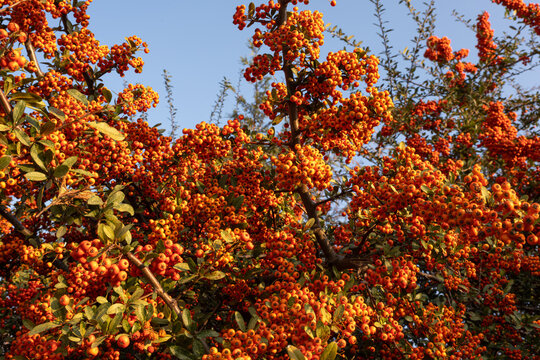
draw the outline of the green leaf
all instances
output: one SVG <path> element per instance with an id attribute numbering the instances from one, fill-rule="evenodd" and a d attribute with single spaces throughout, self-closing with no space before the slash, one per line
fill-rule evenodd
<path id="1" fill-rule="evenodd" d="M 43 181 L 47 179 L 47 175 L 43 173 L 33 171 L 35 172 L 30 172 L 26 174 L 25 175 L 26 178 L 31 181 Z"/>
<path id="2" fill-rule="evenodd" d="M 342 304 L 338 306 L 334 313 L 333 317 L 333 321 L 338 323 L 340 322 L 342 318 L 344 313 L 345 308 Z"/>
<path id="3" fill-rule="evenodd" d="M 60 324 L 57 324 L 53 322 L 48 322 L 36 326 L 27 334 L 29 335 L 33 335 L 41 333 L 48 330 L 53 329 L 60 326 Z"/>
<path id="4" fill-rule="evenodd" d="M 100 223 L 99 225 L 103 225 L 102 230 L 103 228 L 103 234 L 104 232 L 105 236 L 111 240 L 112 240 L 115 238 L 114 229 L 109 225 L 104 223 Z"/>
<path id="5" fill-rule="evenodd" d="M 197 335 L 200 338 L 204 338 L 202 339 L 209 337 L 217 337 L 220 335 L 217 331 L 209 329 L 207 329 L 199 332 Z"/>
<path id="6" fill-rule="evenodd" d="M 29 147 L 31 144 L 30 137 L 23 131 L 19 129 L 14 129 L 13 133 L 14 133 L 18 140 L 24 145 Z"/>
<path id="7" fill-rule="evenodd" d="M 26 103 L 23 101 L 18 101 L 12 111 L 13 122 L 16 123 L 21 118 L 24 113 L 26 107 Z"/>
<path id="8" fill-rule="evenodd" d="M 125 138 L 123 134 L 119 131 L 113 127 L 104 122 L 88 122 L 87 124 L 93 128 L 104 134 L 108 136 L 112 139 L 117 141 L 121 141 Z"/>
<path id="9" fill-rule="evenodd" d="M 334 360 L 337 354 L 338 347 L 336 343 L 334 342 L 330 342 L 326 347 L 320 357 L 320 360 Z"/>
<path id="10" fill-rule="evenodd" d="M 330 323 L 332 319 L 332 315 L 323 307 L 320 311 L 320 315 L 321 321 L 325 324 L 326 324 Z"/>
<path id="11" fill-rule="evenodd" d="M 84 105 L 88 105 L 88 100 L 85 95 L 82 94 L 82 93 L 75 89 L 70 89 L 66 91 L 68 94 L 76 100 L 84 104 Z"/>
<path id="12" fill-rule="evenodd" d="M 230 243 L 234 241 L 234 240 L 231 235 L 229 231 L 225 230 L 222 230 L 221 233 L 222 238 L 225 242 Z"/>
<path id="13" fill-rule="evenodd" d="M 277 125 L 282 121 L 284 117 L 281 115 L 277 115 L 279 116 L 276 116 L 272 122 L 273 125 Z"/>
<path id="14" fill-rule="evenodd" d="M 28 330 L 32 330 L 35 326 L 33 322 L 28 319 L 22 319 L 23 326 L 25 326 Z"/>
<path id="15" fill-rule="evenodd" d="M 219 280 L 225 277 L 226 276 L 225 273 L 224 273 L 220 271 L 214 271 L 210 273 L 205 275 L 204 277 L 209 280 Z"/>
<path id="16" fill-rule="evenodd" d="M 56 232 L 56 236 L 58 240 L 59 239 L 63 237 L 67 232 L 67 228 L 65 225 L 61 225 Z"/>
<path id="17" fill-rule="evenodd" d="M 132 217 L 134 214 L 134 210 L 132 206 L 128 204 L 124 203 L 121 203 L 113 208 L 121 212 L 126 212 L 130 214 Z"/>
<path id="18" fill-rule="evenodd" d="M 185 308 L 182 312 L 182 320 L 186 328 L 190 329 L 191 328 L 193 324 L 193 319 L 192 321 L 191 315 L 189 310 Z"/>
<path id="19" fill-rule="evenodd" d="M 4 124 L 0 124 L 0 131 L 8 131 L 12 129 L 13 128 L 9 126 Z"/>
<path id="20" fill-rule="evenodd" d="M 0 157 L 0 170 L 2 170 L 8 166 L 10 164 L 11 160 L 11 156 L 7 155 Z"/>
<path id="21" fill-rule="evenodd" d="M 236 311 L 234 317 L 235 315 L 235 319 L 241 331 L 245 332 L 246 330 L 246 325 L 244 320 L 240 312 Z"/>
<path id="22" fill-rule="evenodd" d="M 288 345 L 287 348 L 287 352 L 291 360 L 305 360 L 305 358 L 301 351 L 299 349 L 292 345 Z"/>
<path id="23" fill-rule="evenodd" d="M 306 223 L 304 227 L 304 230 L 309 230 L 315 223 L 315 218 L 310 218 Z"/>
<path id="24" fill-rule="evenodd" d="M 173 268 L 182 271 L 189 271 L 190 269 L 189 265 L 186 263 L 178 263 L 174 265 Z"/>
<path id="25" fill-rule="evenodd" d="M 56 128 L 56 126 L 53 122 L 49 121 L 48 121 L 44 123 L 43 123 L 40 128 L 40 135 L 45 136 L 46 136 L 54 132 Z"/>
<path id="26" fill-rule="evenodd" d="M 75 164 L 78 158 L 77 156 L 72 156 L 68 158 L 61 164 L 70 168 Z"/>
<path id="27" fill-rule="evenodd" d="M 107 314 L 111 315 L 112 314 L 116 314 L 124 311 L 125 307 L 124 305 L 119 303 L 115 303 L 107 310 Z"/>
<path id="28" fill-rule="evenodd" d="M 99 196 L 95 195 L 94 195 L 87 200 L 88 205 L 96 205 L 100 206 L 103 205 L 103 201 L 102 200 Z"/>
<path id="29" fill-rule="evenodd" d="M 112 94 L 111 91 L 110 91 L 106 88 L 102 88 L 101 91 L 103 96 L 104 96 L 107 103 L 111 103 L 110 102 L 112 98 Z"/>
<path id="30" fill-rule="evenodd" d="M 65 176 L 69 171 L 69 167 L 66 166 L 62 164 L 55 168 L 54 173 L 53 171 L 53 176 L 57 178 L 61 178 Z"/>
<path id="31" fill-rule="evenodd" d="M 191 360 L 193 359 L 191 354 L 186 351 L 183 347 L 179 346 L 172 346 L 168 348 L 170 349 L 169 350 L 174 357 L 179 359 L 180 360 Z"/>
<path id="32" fill-rule="evenodd" d="M 46 162 L 45 164 L 43 148 L 41 150 L 41 145 L 37 145 L 35 144 L 31 147 L 30 152 L 30 154 L 35 163 L 39 166 L 42 170 L 47 171 Z"/>
<path id="33" fill-rule="evenodd" d="M 131 296 L 131 301 L 135 301 L 142 297 L 144 294 L 144 290 L 141 288 L 137 288 L 133 293 Z"/>
<path id="34" fill-rule="evenodd" d="M 49 107 L 48 109 L 49 113 L 53 115 L 60 120 L 63 121 L 65 120 L 65 114 L 60 110 L 54 107 Z"/>

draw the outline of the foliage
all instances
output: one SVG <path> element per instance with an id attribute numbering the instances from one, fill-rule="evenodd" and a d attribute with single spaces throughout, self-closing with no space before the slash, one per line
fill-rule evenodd
<path id="1" fill-rule="evenodd" d="M 266 116 L 262 133 L 248 127 L 242 114 L 220 127 L 205 122 L 186 130 L 174 142 L 141 118 L 159 100 L 156 92 L 139 84 L 130 84 L 114 98 L 101 79 L 109 72 L 142 71 L 143 61 L 135 55 L 147 45 L 134 36 L 111 48 L 101 45 L 88 29 L 87 1 L 9 0 L 1 2 L 0 104 L 0 354 L 5 359 L 355 359 L 470 359 L 538 359 L 540 266 L 538 93 L 521 88 L 510 98 L 504 90 L 513 77 L 537 63 L 539 8 L 516 1 L 496 1 L 514 12 L 519 24 L 514 33 L 495 38 L 486 13 L 479 15 L 475 27 L 479 61 L 467 63 L 468 50 L 453 51 L 449 38 L 432 35 L 432 10 L 417 11 L 408 0 L 403 2 L 419 28 L 412 52 L 405 52 L 403 64 L 387 43 L 383 62 L 336 29 L 330 33 L 355 47 L 319 56 L 326 28 L 321 12 L 310 10 L 308 0 L 285 0 L 238 6 L 232 22 L 242 29 L 256 24 L 251 43 L 258 50 L 243 74 L 253 84 L 275 76 L 259 108 Z M 382 2 L 373 0 L 383 42 L 389 41 Z M 388 78 L 380 85 L 379 64 Z M 52 18 L 60 20 L 57 27 L 48 26 Z"/>

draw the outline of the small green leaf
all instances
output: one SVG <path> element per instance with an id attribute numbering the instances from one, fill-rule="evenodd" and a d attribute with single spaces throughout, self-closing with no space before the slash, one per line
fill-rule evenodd
<path id="1" fill-rule="evenodd" d="M 190 269 L 188 264 L 186 263 L 178 263 L 174 265 L 173 268 L 182 271 L 189 271 Z"/>
<path id="2" fill-rule="evenodd" d="M 77 156 L 72 156 L 68 158 L 61 164 L 64 165 L 71 169 L 71 168 L 76 162 L 78 158 Z"/>
<path id="3" fill-rule="evenodd" d="M 306 223 L 304 227 L 304 230 L 309 230 L 315 223 L 315 218 L 310 218 Z"/>
<path id="4" fill-rule="evenodd" d="M 26 178 L 31 181 L 43 181 L 47 179 L 47 178 L 46 174 L 39 172 L 37 172 L 33 171 L 35 172 L 30 172 L 26 174 L 25 175 Z"/>
<path id="5" fill-rule="evenodd" d="M 334 360 L 337 354 L 338 347 L 336 343 L 334 342 L 330 342 L 326 347 L 320 357 L 320 360 Z"/>
<path id="6" fill-rule="evenodd" d="M 205 275 L 204 277 L 209 280 L 219 280 L 225 277 L 226 276 L 225 273 L 224 273 L 220 271 L 214 271 L 210 273 Z"/>
<path id="7" fill-rule="evenodd" d="M 47 170 L 45 161 L 44 160 L 44 154 L 43 150 L 39 144 L 34 144 L 31 148 L 30 150 L 30 154 L 35 163 L 43 170 L 45 171 Z"/>
<path id="8" fill-rule="evenodd" d="M 112 139 L 117 141 L 121 141 L 125 138 L 123 134 L 119 131 L 113 127 L 104 122 L 88 122 L 87 124 L 93 128 L 97 130 L 103 134 L 108 136 Z"/>
<path id="9" fill-rule="evenodd" d="M 69 89 L 68 88 L 67 93 L 76 100 L 84 104 L 84 105 L 88 105 L 88 100 L 85 95 L 82 94 L 82 93 L 75 89 Z"/>
<path id="10" fill-rule="evenodd" d="M 103 225 L 103 231 L 107 238 L 111 239 L 111 240 L 115 238 L 114 230 L 110 225 L 106 224 L 101 224 L 99 225 Z"/>
<path id="11" fill-rule="evenodd" d="M 229 231 L 225 230 L 222 230 L 221 233 L 222 238 L 225 242 L 230 243 L 234 241 L 234 240 L 231 235 Z"/>
<path id="12" fill-rule="evenodd" d="M 333 317 L 333 321 L 339 323 L 341 320 L 343 316 L 345 308 L 342 304 L 340 304 L 335 311 Z"/>
<path id="13" fill-rule="evenodd" d="M 26 106 L 26 102 L 24 101 L 18 101 L 12 111 L 12 115 L 14 123 L 18 123 L 17 122 L 21 117 L 24 113 Z"/>
<path id="14" fill-rule="evenodd" d="M 280 115 L 279 115 L 275 117 L 272 122 L 273 125 L 277 125 L 282 121 L 284 117 Z"/>
<path id="15" fill-rule="evenodd" d="M 0 157 L 0 170 L 2 170 L 8 166 L 10 164 L 11 160 L 11 156 L 7 155 Z"/>
<path id="16" fill-rule="evenodd" d="M 188 309 L 183 309 L 182 314 L 182 320 L 186 328 L 188 328 L 188 329 L 192 327 L 193 323 L 190 312 Z"/>
<path id="17" fill-rule="evenodd" d="M 48 109 L 50 114 L 54 115 L 57 118 L 62 121 L 66 120 L 65 119 L 65 114 L 60 110 L 54 107 L 49 107 Z"/>
<path id="18" fill-rule="evenodd" d="M 61 325 L 53 322 L 48 322 L 36 326 L 27 334 L 29 335 L 33 335 L 41 333 L 48 330 L 53 329 Z"/>
<path id="19" fill-rule="evenodd" d="M 56 128 L 56 126 L 53 122 L 49 121 L 47 121 L 40 126 L 40 135 L 45 136 L 50 134 L 54 132 Z"/>
<path id="20" fill-rule="evenodd" d="M 116 303 L 107 309 L 107 314 L 111 315 L 112 314 L 116 314 L 124 311 L 125 307 L 124 305 L 119 303 Z"/>
<path id="21" fill-rule="evenodd" d="M 62 164 L 55 168 L 55 169 L 53 173 L 53 176 L 57 178 L 61 178 L 65 176 L 69 171 L 69 167 L 66 166 Z"/>
<path id="22" fill-rule="evenodd" d="M 104 96 L 107 103 L 111 103 L 110 102 L 112 98 L 112 94 L 111 91 L 106 88 L 102 88 L 101 91 L 103 96 Z"/>
<path id="23" fill-rule="evenodd" d="M 14 129 L 13 133 L 14 133 L 17 138 L 23 145 L 27 146 L 31 146 L 31 144 L 30 137 L 23 131 L 19 129 Z"/>
<path id="24" fill-rule="evenodd" d="M 299 349 L 292 345 L 288 345 L 287 348 L 287 352 L 291 360 L 305 360 L 305 357 Z"/>
<path id="25" fill-rule="evenodd" d="M 61 225 L 56 232 L 56 236 L 58 240 L 59 239 L 63 237 L 67 232 L 67 228 L 65 225 Z"/>
<path id="26" fill-rule="evenodd" d="M 99 196 L 95 195 L 94 195 L 87 200 L 88 205 L 96 205 L 100 206 L 103 205 L 103 201 L 102 200 Z"/>
<path id="27" fill-rule="evenodd" d="M 28 330 L 32 330 L 35 326 L 33 322 L 28 319 L 22 319 L 23 326 L 25 326 Z"/>
<path id="28" fill-rule="evenodd" d="M 246 330 L 246 325 L 244 320 L 240 312 L 236 311 L 234 317 L 235 315 L 235 319 L 241 331 L 245 332 Z"/>
<path id="29" fill-rule="evenodd" d="M 126 212 L 130 214 L 132 217 L 134 214 L 134 210 L 132 206 L 128 204 L 124 203 L 121 203 L 113 208 L 121 212 Z"/>

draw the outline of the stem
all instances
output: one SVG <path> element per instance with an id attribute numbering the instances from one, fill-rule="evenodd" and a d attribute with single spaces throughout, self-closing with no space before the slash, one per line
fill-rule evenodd
<path id="1" fill-rule="evenodd" d="M 23 235 L 27 237 L 29 237 L 33 235 L 33 233 L 20 222 L 19 219 L 9 212 L 3 207 L 0 207 L 0 215 L 13 225 L 15 229 Z"/>
<path id="2" fill-rule="evenodd" d="M 44 74 L 41 69 L 36 55 L 35 50 L 29 38 L 25 44 L 26 48 L 31 61 L 35 63 L 37 69 L 36 73 L 37 71 L 38 78 L 43 78 Z"/>
<path id="3" fill-rule="evenodd" d="M 311 195 L 307 186 L 303 184 L 296 190 L 300 196 L 307 214 L 310 219 L 314 219 L 315 222 L 312 228 L 317 242 L 323 252 L 326 259 L 329 264 L 336 264 L 340 259 L 328 240 L 327 236 L 321 226 L 319 217 L 316 210 L 317 204 L 312 200 Z M 295 151 L 295 146 L 301 142 L 301 132 L 299 131 L 298 110 L 297 106 L 294 102 L 289 101 L 288 107 L 289 123 L 291 131 L 291 137 L 289 146 L 292 151 Z M 291 69 L 291 65 L 289 61 L 285 60 L 288 47 L 284 46 L 282 51 L 283 61 L 283 71 L 285 75 L 286 84 L 288 93 L 291 94 L 295 93 L 294 75 Z M 276 26 L 280 27 L 286 22 L 287 6 L 288 0 L 280 0 L 280 7 Z"/>
<path id="4" fill-rule="evenodd" d="M 0 104 L 7 116 L 11 116 L 12 110 L 12 108 L 5 94 L 1 88 L 0 90 Z"/>
<path id="5" fill-rule="evenodd" d="M 0 9 L 0 14 L 1 14 L 18 5 L 24 2 L 29 1 L 27 0 L 21 0 L 2 9 Z"/>
<path id="6" fill-rule="evenodd" d="M 129 259 L 133 264 L 139 268 L 145 277 L 150 283 L 156 292 L 158 296 L 162 299 L 177 316 L 180 316 L 181 312 L 176 300 L 171 297 L 168 293 L 166 293 L 157 279 L 147 266 L 146 266 L 131 252 L 127 252 L 126 254 Z"/>
<path id="7" fill-rule="evenodd" d="M 87 85 L 90 94 L 94 95 L 95 93 L 94 80 L 87 70 L 83 71 L 83 76 Z M 67 20 L 67 15 L 63 14 L 61 18 L 63 26 L 64 26 L 64 32 L 69 35 L 73 31 L 69 31 L 68 28 L 67 24 L 68 18 Z"/>

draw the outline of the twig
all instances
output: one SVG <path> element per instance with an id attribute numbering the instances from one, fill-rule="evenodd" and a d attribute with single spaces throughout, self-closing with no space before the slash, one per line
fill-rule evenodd
<path id="1" fill-rule="evenodd" d="M 36 55 L 35 50 L 32 44 L 30 39 L 28 39 L 25 44 L 30 60 L 34 62 L 36 66 L 38 78 L 43 78 L 44 74 L 41 69 Z"/>
<path id="2" fill-rule="evenodd" d="M 27 0 L 21 0 L 2 9 L 0 9 L 0 14 L 1 14 L 14 7 L 24 2 L 29 1 Z"/>
<path id="3" fill-rule="evenodd" d="M 0 215 L 13 225 L 16 230 L 22 234 L 27 237 L 29 237 L 33 235 L 33 233 L 20 222 L 19 219 L 9 212 L 3 207 L 0 207 Z"/>
<path id="4" fill-rule="evenodd" d="M 1 88 L 0 91 L 0 104 L 2 107 L 2 108 L 7 115 L 7 116 L 11 116 L 12 110 L 12 108 L 5 94 Z"/>
<path id="5" fill-rule="evenodd" d="M 157 294 L 177 316 L 180 316 L 181 312 L 176 300 L 171 297 L 168 293 L 166 293 L 157 279 L 147 266 L 144 265 L 132 252 L 128 251 L 126 255 L 133 264 L 139 268 L 145 277 L 150 283 L 154 289 Z"/>
<path id="6" fill-rule="evenodd" d="M 331 201 L 338 199 L 341 197 L 352 193 L 352 190 L 347 190 L 323 200 L 321 200 L 316 203 L 315 202 L 315 206 L 319 206 L 328 202 Z"/>

